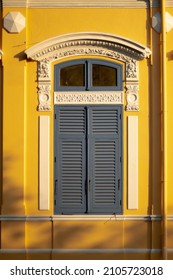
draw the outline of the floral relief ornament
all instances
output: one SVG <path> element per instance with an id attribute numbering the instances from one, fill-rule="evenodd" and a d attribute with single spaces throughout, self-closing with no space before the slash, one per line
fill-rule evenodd
<path id="1" fill-rule="evenodd" d="M 88 93 L 82 92 L 77 92 L 79 93 L 73 92 L 69 92 L 71 93 L 65 92 L 66 93 L 55 92 L 55 104 L 80 103 L 95 103 L 99 104 L 104 103 L 123 104 L 123 92 L 96 92 L 90 92 L 92 93 L 86 92 Z"/>
<path id="2" fill-rule="evenodd" d="M 38 80 L 50 80 L 50 63 L 49 61 L 45 59 L 45 60 L 39 62 L 38 65 Z"/>
<path id="3" fill-rule="evenodd" d="M 126 88 L 126 98 L 127 100 L 126 111 L 139 111 L 139 104 L 138 91 L 138 87 L 139 89 L 138 85 L 127 85 Z"/>
<path id="4" fill-rule="evenodd" d="M 50 92 L 51 87 L 50 85 L 46 85 L 42 84 L 44 85 L 38 85 L 38 98 L 39 102 L 38 109 L 40 111 L 49 111 L 51 110 L 50 101 L 51 103 Z"/>

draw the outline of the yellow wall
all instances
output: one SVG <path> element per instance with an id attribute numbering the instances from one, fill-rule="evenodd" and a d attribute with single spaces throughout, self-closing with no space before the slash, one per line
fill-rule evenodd
<path id="1" fill-rule="evenodd" d="M 1 211 L 1 215 L 44 216 L 53 216 L 53 146 L 54 136 L 53 127 L 54 123 L 53 112 L 38 112 L 37 77 L 37 63 L 33 61 L 27 61 L 24 52 L 28 48 L 42 41 L 52 37 L 69 33 L 82 32 L 94 32 L 109 33 L 130 39 L 151 48 L 153 54 L 151 59 L 145 59 L 139 62 L 139 112 L 128 112 L 124 110 L 123 125 L 123 151 L 124 155 L 123 170 L 123 215 L 161 215 L 161 107 L 160 84 L 160 41 L 159 34 L 149 28 L 149 11 L 144 9 L 59 9 L 39 9 L 3 8 L 3 17 L 10 11 L 20 11 L 26 18 L 26 28 L 20 34 L 10 34 L 3 29 L 2 34 L 3 38 L 2 42 L 3 56 L 2 60 L 3 68 L 3 158 L 4 162 L 3 171 L 3 186 L 2 190 L 3 200 Z M 42 248 L 75 249 L 84 249 L 151 248 L 159 249 L 161 245 L 161 230 L 160 221 L 149 222 L 129 220 L 124 221 L 113 219 L 107 222 L 103 221 L 72 221 L 54 221 L 52 226 L 52 221 L 28 221 L 24 226 L 24 222 L 11 222 L 7 221 L 2 223 L 1 248 L 8 248 Z M 41 114 L 51 116 L 50 179 L 50 211 L 39 211 L 38 203 L 38 118 Z M 127 116 L 138 116 L 139 122 L 139 183 L 138 187 L 139 193 L 139 208 L 135 210 L 127 210 Z M 173 100 L 172 90 L 173 64 L 172 42 L 173 38 L 173 29 L 167 35 L 167 67 L 168 97 L 168 166 L 173 166 L 172 132 L 173 120 L 171 109 Z M 173 215 L 172 171 L 169 167 L 168 174 L 168 214 Z M 115 256 L 109 255 L 108 258 L 140 258 L 132 255 L 119 255 Z M 172 225 L 170 221 L 169 226 L 169 236 L 172 236 Z M 13 240 L 16 235 L 20 237 L 17 243 L 13 244 Z M 153 258 L 147 252 L 142 258 Z M 65 255 L 55 255 L 51 258 L 61 258 Z M 52 81 L 52 109 L 53 107 L 53 79 Z M 33 258 L 29 253 L 27 258 Z M 156 253 L 155 258 L 161 258 Z M 150 34 L 152 38 L 152 46 L 150 39 Z M 44 258 L 50 258 L 47 254 Z M 76 258 L 75 254 L 70 258 Z M 93 257 L 99 258 L 98 254 Z M 173 10 L 169 9 L 171 15 Z M 153 14 L 158 11 L 154 9 Z M 56 61 L 61 62 L 66 59 Z M 172 247 L 171 240 L 169 246 Z M 16 232 L 14 232 L 14 223 Z"/>

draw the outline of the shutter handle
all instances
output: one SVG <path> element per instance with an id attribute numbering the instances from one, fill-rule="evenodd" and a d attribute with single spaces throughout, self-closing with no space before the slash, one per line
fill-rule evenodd
<path id="1" fill-rule="evenodd" d="M 89 192 L 90 192 L 91 180 L 89 180 Z"/>
<path id="2" fill-rule="evenodd" d="M 58 180 L 56 178 L 55 183 L 55 196 L 57 193 L 57 186 Z"/>

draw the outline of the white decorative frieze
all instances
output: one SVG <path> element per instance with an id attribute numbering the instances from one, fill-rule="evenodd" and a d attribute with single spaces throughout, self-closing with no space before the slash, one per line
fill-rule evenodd
<path id="1" fill-rule="evenodd" d="M 57 104 L 123 104 L 123 92 L 112 92 L 114 91 L 104 92 L 90 92 L 86 91 L 88 92 L 55 92 L 54 95 L 54 103 Z"/>
<path id="2" fill-rule="evenodd" d="M 126 98 L 127 102 L 126 109 L 128 111 L 139 111 L 139 103 L 138 88 L 139 88 L 138 85 L 134 84 L 136 85 L 129 84 L 131 85 L 126 85 Z"/>

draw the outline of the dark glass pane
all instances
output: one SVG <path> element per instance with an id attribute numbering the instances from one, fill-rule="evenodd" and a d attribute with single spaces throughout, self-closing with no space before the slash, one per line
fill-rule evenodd
<path id="1" fill-rule="evenodd" d="M 67 67 L 61 69 L 60 72 L 60 86 L 68 86 L 66 87 L 75 86 L 85 86 L 85 66 L 84 64 L 80 64 L 80 65 L 67 66 Z"/>
<path id="2" fill-rule="evenodd" d="M 107 66 L 95 64 L 93 64 L 92 67 L 92 86 L 99 87 L 113 86 L 117 86 L 117 70 L 118 69 Z"/>

